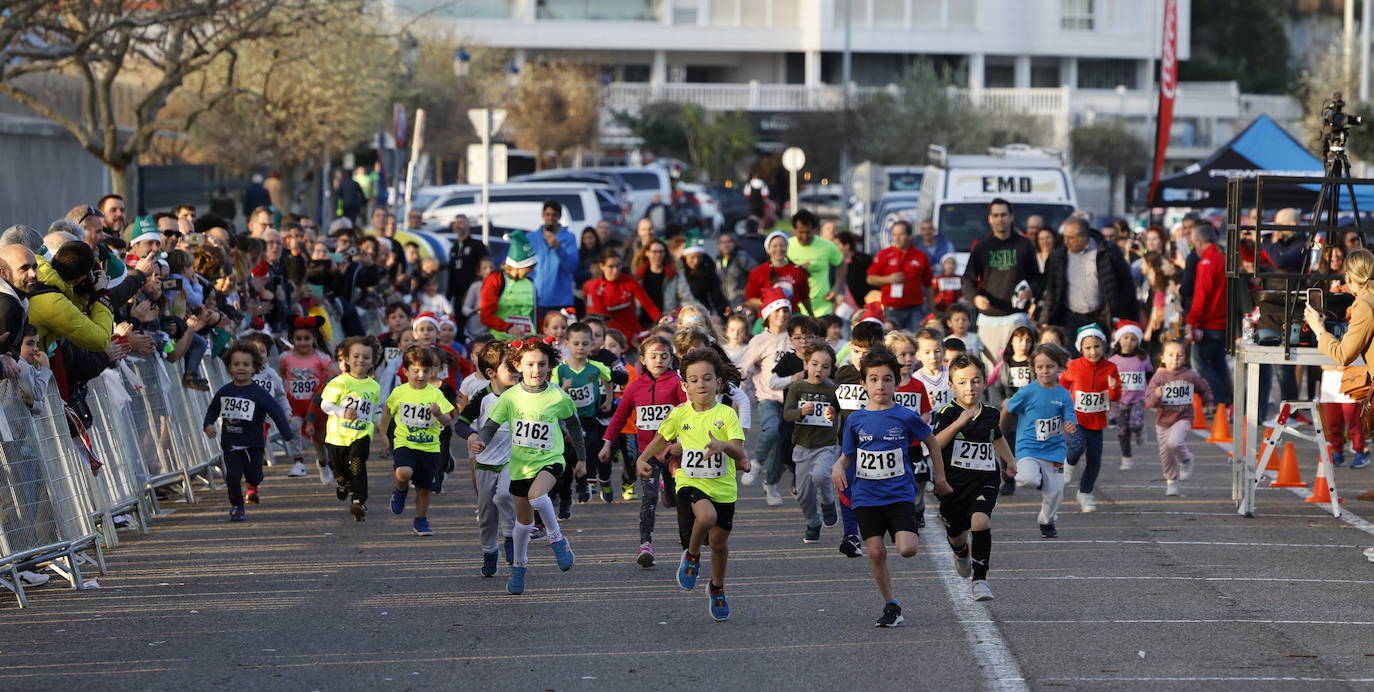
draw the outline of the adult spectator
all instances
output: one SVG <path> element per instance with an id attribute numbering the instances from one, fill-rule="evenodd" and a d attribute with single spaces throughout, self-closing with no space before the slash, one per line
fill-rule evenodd
<path id="1" fill-rule="evenodd" d="M 158 212 L 152 216 L 154 225 L 161 236 L 163 249 L 168 252 L 178 247 L 184 237 L 184 232 L 180 230 L 179 220 L 172 214 L 168 212 Z"/>
<path id="2" fill-rule="evenodd" d="M 151 266 L 151 262 L 141 262 L 138 267 L 131 269 L 121 260 L 118 253 L 111 247 L 111 243 L 118 243 L 117 230 L 109 228 L 105 216 L 91 206 L 78 206 L 70 210 L 66 218 L 81 226 L 83 233 L 82 240 L 93 249 L 97 260 L 97 267 L 105 273 L 109 300 L 114 309 L 122 306 L 142 285 Z M 104 200 L 104 204 L 109 207 L 113 218 L 122 219 L 122 200 L 113 200 L 108 195 Z M 120 202 L 117 208 L 114 201 Z"/>
<path id="3" fill-rule="evenodd" d="M 284 193 L 284 184 L 282 180 L 282 174 L 277 170 L 273 170 L 268 177 L 262 184 L 264 189 L 268 191 L 270 206 L 276 210 L 281 211 L 286 209 Z"/>
<path id="4" fill-rule="evenodd" d="M 362 187 L 352 178 L 344 175 L 343 170 L 336 170 L 334 189 L 340 216 L 349 220 L 351 225 L 356 225 L 363 208 L 367 202 L 367 197 Z"/>
<path id="5" fill-rule="evenodd" d="M 572 306 L 574 302 L 573 281 L 578 261 L 577 239 L 567 228 L 560 225 L 562 205 L 555 200 L 547 200 L 542 208 L 543 224 L 539 230 L 525 232 L 537 259 L 532 278 L 535 285 L 540 323 L 546 313 Z"/>
<path id="6" fill-rule="evenodd" d="M 179 220 L 184 219 L 188 221 L 195 222 L 196 214 L 194 205 L 182 203 L 176 206 L 172 209 L 172 214 L 176 216 Z"/>
<path id="7" fill-rule="evenodd" d="M 1060 244 L 1060 238 L 1056 230 L 1042 227 L 1032 238 L 1035 248 L 1037 267 L 1043 274 L 1050 255 Z"/>
<path id="8" fill-rule="evenodd" d="M 598 237 L 601 246 L 606 247 L 619 240 L 613 232 L 610 222 L 605 219 L 600 219 L 595 226 L 595 231 Z"/>
<path id="9" fill-rule="evenodd" d="M 920 329 L 931 305 L 924 288 L 932 284 L 933 272 L 930 256 L 912 244 L 911 225 L 905 221 L 897 221 L 892 227 L 892 245 L 879 251 L 866 273 L 866 284 L 880 289 L 885 321 L 900 329 L 905 329 L 914 333 Z"/>
<path id="10" fill-rule="evenodd" d="M 421 230 L 423 227 L 423 210 L 416 208 L 412 208 L 407 212 L 406 221 L 406 226 L 405 230 L 410 231 Z"/>
<path id="11" fill-rule="evenodd" d="M 231 233 L 232 223 L 218 214 L 211 213 L 195 218 L 193 229 L 203 236 L 205 243 L 228 251 L 231 246 Z"/>
<path id="12" fill-rule="evenodd" d="M 94 352 L 104 351 L 109 345 L 113 326 L 111 305 L 105 296 L 106 278 L 97 276 L 96 252 L 84 242 L 68 242 L 56 250 L 49 264 L 38 268 L 37 282 L 29 293 L 29 321 L 38 329 L 41 347 L 45 350 L 59 339 L 64 339 L 77 348 Z"/>
<path id="13" fill-rule="evenodd" d="M 64 219 L 55 221 L 49 226 L 48 233 L 44 236 L 42 249 L 40 253 L 45 259 L 50 260 L 53 253 L 65 243 L 81 240 L 82 234 L 80 227 L 73 223 Z"/>
<path id="14" fill-rule="evenodd" d="M 734 308 L 740 308 L 746 300 L 745 294 L 749 273 L 758 265 L 746 252 L 739 247 L 734 233 L 726 231 L 717 236 L 718 256 L 715 260 L 716 269 L 720 276 L 724 295 L 730 306 Z"/>
<path id="15" fill-rule="evenodd" d="M 162 245 L 162 236 L 157 230 L 151 219 L 147 217 L 137 217 L 133 225 L 133 230 L 129 245 L 131 254 L 140 259 L 148 258 L 159 259 Z"/>
<path id="16" fill-rule="evenodd" d="M 116 194 L 110 194 L 101 198 L 97 203 L 96 207 L 100 212 L 106 227 L 112 235 L 117 235 L 125 228 L 127 220 L 126 206 L 122 197 Z"/>
<path id="17" fill-rule="evenodd" d="M 1358 248 L 1351 251 L 1344 260 L 1343 267 L 1346 289 L 1354 295 L 1355 299 L 1349 310 L 1349 323 L 1344 336 L 1338 339 L 1325 329 L 1325 316 L 1308 304 L 1304 307 L 1304 320 L 1317 339 L 1318 349 L 1338 366 L 1349 366 L 1362 356 L 1365 363 L 1374 363 L 1374 254 L 1364 248 Z M 1359 500 L 1374 501 L 1374 489 L 1356 496 Z"/>
<path id="18" fill-rule="evenodd" d="M 471 285 L 476 280 L 481 260 L 487 256 L 487 249 L 480 239 L 472 237 L 469 222 L 466 216 L 460 215 L 451 223 L 451 229 L 454 235 L 447 260 L 448 277 L 447 282 L 447 294 L 454 306 L 461 306 Z"/>
<path id="19" fill-rule="evenodd" d="M 638 273 L 642 267 L 642 260 L 645 248 L 649 245 L 651 241 L 659 236 L 651 220 L 641 217 L 636 227 L 636 235 L 627 242 L 623 256 L 625 263 L 629 266 L 632 273 Z"/>
<path id="20" fill-rule="evenodd" d="M 964 292 L 967 299 L 979 311 L 977 331 L 984 345 L 994 354 L 1002 353 L 1013 331 L 1020 326 L 1031 327 L 1027 311 L 1032 296 L 1040 294 L 1041 276 L 1030 241 L 1012 231 L 1012 207 L 1005 199 L 997 198 L 988 203 L 988 222 L 991 233 L 979 240 L 970 252 L 964 275 Z"/>
<path id="21" fill-rule="evenodd" d="M 7 244 L 0 248 L 0 375 L 8 379 L 19 373 L 18 356 L 25 326 L 28 322 L 27 314 L 29 293 L 37 279 L 37 259 L 33 252 L 21 244 Z"/>
<path id="22" fill-rule="evenodd" d="M 1208 382 L 1217 403 L 1224 403 L 1229 407 L 1232 402 L 1230 379 L 1226 360 L 1227 292 L 1224 255 L 1216 244 L 1217 232 L 1209 223 L 1203 222 L 1198 224 L 1193 234 L 1193 240 L 1199 258 L 1196 268 L 1195 297 L 1185 319 L 1186 333 L 1196 347 L 1196 370 Z"/>
<path id="23" fill-rule="evenodd" d="M 640 267 L 633 274 L 643 287 L 653 304 L 661 310 L 665 304 L 665 299 L 668 285 L 677 274 L 669 258 L 669 246 L 659 238 L 651 238 L 633 261 Z M 641 324 L 645 326 L 652 325 L 658 318 L 650 318 L 650 313 L 641 305 L 640 316 Z"/>
<path id="24" fill-rule="evenodd" d="M 666 230 L 668 221 L 670 220 L 671 210 L 663 201 L 660 193 L 655 192 L 652 196 L 651 204 L 646 208 L 644 218 L 650 222 L 654 231 L 659 235 L 664 234 Z"/>
<path id="25" fill-rule="evenodd" d="M 272 228 L 273 214 L 272 209 L 267 206 L 260 206 L 255 208 L 247 216 L 247 228 L 251 237 L 256 238 L 261 238 L 262 233 L 267 230 Z"/>
<path id="26" fill-rule="evenodd" d="M 1262 247 L 1279 270 L 1285 272 L 1301 272 L 1304 266 L 1306 238 L 1305 234 L 1294 232 L 1290 227 L 1272 231 L 1269 238 Z M 1292 208 L 1278 210 L 1272 223 L 1276 226 L 1293 227 L 1299 223 L 1299 210 Z"/>
<path id="27" fill-rule="evenodd" d="M 43 235 L 33 228 L 22 224 L 17 224 L 6 229 L 0 236 L 0 247 L 17 244 L 22 245 L 35 254 L 41 250 L 43 243 Z"/>
<path id="28" fill-rule="evenodd" d="M 691 303 L 700 304 L 710 314 L 723 316 L 730 306 L 721 288 L 721 281 L 702 239 L 693 232 L 688 236 L 683 252 L 681 273 L 665 287 L 664 312 L 671 315 L 678 307 Z"/>
<path id="29" fill-rule="evenodd" d="M 836 242 L 838 231 L 837 223 L 833 220 L 828 220 L 821 223 L 819 231 L 819 236 L 824 239 L 832 242 Z"/>
<path id="30" fill-rule="evenodd" d="M 1025 235 L 1034 245 L 1040 231 L 1046 227 L 1043 217 L 1039 215 L 1032 215 L 1026 219 Z"/>
<path id="31" fill-rule="evenodd" d="M 833 243 L 817 236 L 819 221 L 813 212 L 803 209 L 792 216 L 794 237 L 789 240 L 787 255 L 788 259 L 808 272 L 810 285 L 810 314 L 815 317 L 831 314 L 839 298 L 840 292 L 832 289 L 830 270 L 835 267 L 835 285 L 844 286 L 846 282 L 846 268 L 843 255 Z"/>
<path id="32" fill-rule="evenodd" d="M 242 210 L 245 218 L 249 218 L 254 210 L 260 207 L 270 207 L 272 203 L 271 195 L 263 184 L 264 180 L 262 175 L 255 173 L 250 177 L 250 181 L 243 194 L 242 203 Z"/>
<path id="33" fill-rule="evenodd" d="M 769 259 L 768 263 L 758 266 L 750 273 L 746 286 L 746 305 L 756 311 L 763 307 L 763 289 L 769 286 L 780 289 L 790 299 L 792 314 L 798 314 L 804 307 L 807 314 L 811 312 L 811 302 L 810 278 L 806 271 L 788 260 L 788 235 L 781 230 L 770 233 L 767 237 L 766 243 Z"/>
<path id="34" fill-rule="evenodd" d="M 766 264 L 769 260 L 769 255 L 765 245 L 765 236 L 760 233 L 760 227 L 758 221 L 754 219 L 746 219 L 743 223 L 743 232 L 737 236 L 736 241 L 739 246 L 753 261 L 755 266 Z"/>
<path id="35" fill-rule="evenodd" d="M 913 242 L 914 247 L 922 251 L 931 262 L 937 262 L 946 255 L 953 254 L 957 251 L 949 239 L 938 232 L 932 221 L 926 220 L 921 222 L 919 230 L 920 237 Z"/>
<path id="36" fill-rule="evenodd" d="M 861 249 L 861 242 L 853 233 L 846 231 L 837 233 L 833 241 L 842 254 L 845 273 L 845 284 L 836 286 L 842 308 L 840 314 L 847 318 L 853 310 L 858 310 L 863 307 L 866 297 L 872 290 L 867 281 L 867 273 L 873 261 L 873 257 Z"/>
<path id="37" fill-rule="evenodd" d="M 1045 265 L 1044 286 L 1039 318 L 1041 322 L 1065 327 L 1073 335 L 1084 325 L 1094 324 L 1105 333 L 1109 333 L 1116 318 L 1135 321 L 1139 314 L 1130 268 L 1116 245 L 1092 230 L 1085 219 L 1070 216 L 1062 226 L 1063 245 L 1054 249 Z"/>

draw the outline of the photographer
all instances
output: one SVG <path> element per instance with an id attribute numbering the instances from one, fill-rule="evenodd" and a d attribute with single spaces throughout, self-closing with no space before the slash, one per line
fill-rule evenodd
<path id="1" fill-rule="evenodd" d="M 1374 281 L 1374 254 L 1363 248 L 1352 251 L 1346 258 L 1343 266 L 1347 290 L 1356 298 L 1349 310 L 1349 326 L 1344 336 L 1339 340 L 1326 330 L 1324 315 L 1309 303 L 1304 308 L 1304 320 L 1317 338 L 1318 349 L 1340 366 L 1347 366 L 1363 355 L 1366 364 L 1374 362 Z M 1357 496 L 1361 500 L 1374 500 L 1374 489 Z"/>

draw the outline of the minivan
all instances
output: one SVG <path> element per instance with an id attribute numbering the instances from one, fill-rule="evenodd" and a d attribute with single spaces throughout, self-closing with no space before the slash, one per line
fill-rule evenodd
<path id="1" fill-rule="evenodd" d="M 535 183 L 531 182 L 490 185 L 491 225 L 531 229 L 541 225 L 543 203 L 551 199 L 560 203 L 563 208 L 561 223 L 580 238 L 581 231 L 588 226 L 593 226 L 603 218 L 602 204 L 610 199 L 598 196 L 598 186 L 582 183 L 567 183 L 561 182 Z M 421 188 L 413 199 L 413 206 L 424 210 L 422 216 L 424 223 L 449 226 L 460 213 L 467 216 L 474 228 L 482 226 L 482 189 L 480 185 L 449 185 Z"/>

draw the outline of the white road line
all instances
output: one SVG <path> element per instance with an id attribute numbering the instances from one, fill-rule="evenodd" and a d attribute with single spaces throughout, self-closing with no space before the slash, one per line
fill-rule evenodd
<path id="1" fill-rule="evenodd" d="M 1346 549 L 1358 548 L 1362 546 L 1349 544 L 1319 544 L 1297 543 L 1199 541 L 1135 540 L 1068 539 L 1040 540 L 1027 539 L 1029 540 L 998 540 L 998 545 L 1014 544 L 1025 545 L 1074 544 L 1093 544 L 1116 545 L 1126 544 L 1143 545 L 1158 545 L 1242 547 L 1277 547 L 1300 548 L 1323 548 Z"/>
<path id="2" fill-rule="evenodd" d="M 1296 682 L 1355 683 L 1367 683 L 1374 682 L 1374 678 L 1325 678 L 1303 677 L 1245 677 L 1210 676 L 1206 677 L 1070 677 L 1040 678 L 1040 682 Z"/>
<path id="3" fill-rule="evenodd" d="M 1032 576 L 1017 574 L 1016 580 L 1020 581 L 1033 580 L 1056 581 L 1069 581 L 1073 580 L 1090 581 L 1191 581 L 1214 582 L 1270 582 L 1293 583 L 1374 585 L 1374 580 L 1302 578 L 1235 577 L 1200 577 L 1159 575 L 1155 576 L 1134 575 L 1108 576 L 1094 575 L 1090 576 L 1070 575 L 1044 576 Z"/>
<path id="4" fill-rule="evenodd" d="M 1001 624 L 1010 625 L 1034 624 L 1038 625 L 1051 624 L 1221 624 L 1234 624 L 1306 625 L 1329 626 L 1374 626 L 1374 621 L 1341 621 L 1305 620 L 1247 619 L 1227 618 L 1225 619 L 1077 619 L 1043 620 L 1031 619 L 1001 620 Z"/>
<path id="5" fill-rule="evenodd" d="M 947 544 L 941 537 L 944 532 L 936 528 L 941 525 L 938 514 L 928 508 L 927 521 L 931 528 L 921 533 L 921 543 L 934 562 L 955 613 L 966 633 L 988 689 L 1015 692 L 1030 690 L 1026 680 L 987 607 L 972 600 L 969 589 L 969 581 L 958 577 L 954 569 L 953 557 Z"/>

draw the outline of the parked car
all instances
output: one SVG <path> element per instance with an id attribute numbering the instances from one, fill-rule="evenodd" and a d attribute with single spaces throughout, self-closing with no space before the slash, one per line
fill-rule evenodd
<path id="1" fill-rule="evenodd" d="M 698 210 L 698 216 L 707 226 L 710 231 L 717 233 L 725 226 L 725 220 L 720 205 L 709 186 L 696 183 L 679 183 L 678 189 L 691 195 L 695 199 Z"/>
<path id="2" fill-rule="evenodd" d="M 643 217 L 652 202 L 654 194 L 658 193 L 663 203 L 670 204 L 672 199 L 672 182 L 668 169 L 661 166 L 648 166 L 646 167 L 601 167 L 577 169 L 581 171 L 611 173 L 618 175 L 630 186 L 629 198 L 630 202 L 630 209 L 626 217 L 628 222 L 633 224 Z"/>
<path id="3" fill-rule="evenodd" d="M 738 187 L 719 185 L 712 185 L 710 189 L 720 208 L 723 218 L 723 228 L 739 231 L 741 223 L 748 218 L 750 211 L 748 199 L 743 195 Z"/>
<path id="4" fill-rule="evenodd" d="M 920 192 L 889 192 L 882 197 L 875 206 L 872 229 L 870 229 L 868 247 L 870 251 L 875 252 L 881 248 L 890 246 L 892 242 L 891 233 L 892 226 L 898 221 L 906 221 L 911 224 L 913 229 L 919 228 L 917 213 L 920 196 Z"/>
<path id="5" fill-rule="evenodd" d="M 582 183 L 552 182 L 527 182 L 495 185 L 490 186 L 491 225 L 496 226 L 531 229 L 540 226 L 544 201 L 552 199 L 559 202 L 564 209 L 560 222 L 580 238 L 580 231 L 587 226 L 594 226 L 602 217 L 602 199 L 597 193 L 598 186 L 610 194 L 610 188 Z M 475 227 L 482 224 L 482 191 L 480 185 L 452 185 L 422 188 L 415 197 L 413 205 L 424 209 L 422 217 L 425 223 L 448 226 L 458 214 L 466 215 Z"/>

